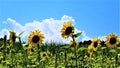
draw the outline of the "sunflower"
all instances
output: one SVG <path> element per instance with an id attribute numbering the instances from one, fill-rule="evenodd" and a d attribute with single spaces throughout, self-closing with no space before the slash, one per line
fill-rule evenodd
<path id="1" fill-rule="evenodd" d="M 112 33 L 110 34 L 107 36 L 106 35 L 105 44 L 108 46 L 106 47 L 113 48 L 117 47 L 118 43 L 119 45 L 119 40 L 118 36 L 114 33 Z"/>
<path id="2" fill-rule="evenodd" d="M 93 51 L 93 46 L 91 45 L 89 45 L 87 50 L 90 56 L 91 57 L 92 57 Z"/>
<path id="3" fill-rule="evenodd" d="M 28 54 L 32 54 L 32 48 L 29 44 L 27 51 Z"/>
<path id="4" fill-rule="evenodd" d="M 91 53 L 93 50 L 93 46 L 91 45 L 89 45 L 87 51 L 88 49 L 88 53 Z"/>
<path id="5" fill-rule="evenodd" d="M 45 59 L 49 57 L 47 52 L 45 52 L 41 55 L 42 59 Z"/>
<path id="6" fill-rule="evenodd" d="M 92 40 L 91 46 L 92 46 L 94 51 L 97 51 L 100 46 L 101 46 L 100 43 L 100 39 L 95 38 L 92 38 L 91 42 Z"/>
<path id="7" fill-rule="evenodd" d="M 70 23 L 72 22 L 64 22 L 63 26 L 61 30 L 62 33 L 61 36 L 66 39 L 67 38 L 70 36 L 72 36 L 74 32 L 74 26 Z"/>
<path id="8" fill-rule="evenodd" d="M 40 32 L 42 31 L 36 30 L 32 32 L 31 32 L 28 37 L 28 41 L 31 46 L 33 45 L 42 44 L 44 37 L 44 35 Z"/>
<path id="9" fill-rule="evenodd" d="M 120 43 L 120 37 L 119 39 L 119 45 Z"/>
<path id="10" fill-rule="evenodd" d="M 10 34 L 9 39 L 10 45 L 12 46 L 16 39 L 16 33 L 11 30 L 8 30 Z"/>
<path id="11" fill-rule="evenodd" d="M 78 41 L 75 41 L 75 42 L 71 40 L 69 44 L 70 44 L 71 50 L 74 51 L 74 49 L 78 47 L 79 44 Z"/>
<path id="12" fill-rule="evenodd" d="M 46 52 L 49 57 L 51 53 L 47 50 Z"/>

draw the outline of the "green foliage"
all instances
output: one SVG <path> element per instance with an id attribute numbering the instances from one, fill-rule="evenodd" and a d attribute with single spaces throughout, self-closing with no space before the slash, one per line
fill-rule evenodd
<path id="1" fill-rule="evenodd" d="M 79 37 L 82 33 L 83 32 L 79 32 L 79 33 L 72 35 L 76 38 Z"/>
<path id="2" fill-rule="evenodd" d="M 31 49 L 33 50 L 32 54 L 28 54 L 27 51 L 27 45 L 23 46 L 23 43 L 17 42 L 13 44 L 15 45 L 11 47 L 7 41 L 6 40 L 6 44 L 3 43 L 3 41 L 0 41 L 0 50 L 1 48 L 0 57 L 0 68 L 38 68 L 56 68 L 76 68 L 74 67 L 81 68 L 111 68 L 115 68 L 120 67 L 120 47 L 119 47 L 112 49 L 108 48 L 105 46 L 101 46 L 99 50 L 98 48 L 98 51 L 94 52 L 92 58 L 90 58 L 88 53 L 87 52 L 87 46 L 78 46 L 75 51 L 71 51 L 70 49 L 70 45 L 69 44 L 55 43 L 46 43 L 39 47 L 41 48 L 39 49 L 37 47 Z M 42 57 L 43 53 L 47 51 L 47 49 L 50 53 L 50 55 L 46 58 L 44 58 Z M 3 47 L 5 46 L 6 46 L 4 50 Z M 38 58 L 38 54 L 40 54 L 40 55 Z M 39 50 L 40 50 L 40 52 L 38 51 Z M 37 59 L 40 58 L 39 60 Z M 76 65 L 77 62 L 77 67 Z"/>

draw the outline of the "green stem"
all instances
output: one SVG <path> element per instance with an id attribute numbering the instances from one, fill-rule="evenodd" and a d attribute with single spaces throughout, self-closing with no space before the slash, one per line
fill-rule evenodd
<path id="1" fill-rule="evenodd" d="M 57 60 L 58 58 L 56 53 L 55 58 L 55 68 L 57 68 Z"/>
<path id="2" fill-rule="evenodd" d="M 77 59 L 76 50 L 76 46 L 75 48 L 75 52 L 76 64 L 76 68 L 77 66 Z"/>
<path id="3" fill-rule="evenodd" d="M 116 47 L 116 51 L 115 60 L 115 64 L 116 68 L 117 68 L 118 64 L 118 52 Z"/>
<path id="4" fill-rule="evenodd" d="M 24 61 L 23 66 L 23 67 L 27 68 L 27 64 L 28 58 L 27 53 L 24 49 L 21 42 L 21 38 L 19 36 L 18 40 L 19 38 L 19 43 L 20 43 L 23 56 L 23 63 Z"/>
<path id="5" fill-rule="evenodd" d="M 19 41 L 21 44 L 21 40 L 19 36 Z"/>
<path id="6" fill-rule="evenodd" d="M 11 45 L 11 52 L 12 64 L 11 66 L 14 68 L 14 64 L 16 59 L 15 58 L 15 53 L 13 45 L 14 47 L 14 42 L 12 47 Z"/>
<path id="7" fill-rule="evenodd" d="M 73 45 L 75 46 L 75 50 L 74 53 L 76 60 L 76 68 L 77 66 L 77 59 L 76 48 L 75 38 L 73 34 L 72 38 L 73 40 Z"/>
<path id="8" fill-rule="evenodd" d="M 37 45 L 38 51 L 38 57 L 37 58 L 39 63 L 40 59 L 40 45 L 39 44 Z"/>
<path id="9" fill-rule="evenodd" d="M 103 59 L 104 55 L 102 54 L 104 54 L 104 50 L 102 48 L 102 52 L 101 63 L 101 67 L 103 67 L 103 62 L 104 64 Z"/>
<path id="10" fill-rule="evenodd" d="M 67 56 L 66 49 L 64 50 L 65 60 L 65 68 L 67 67 Z"/>
<path id="11" fill-rule="evenodd" d="M 6 59 L 6 50 L 5 52 L 6 48 L 6 42 L 7 36 L 5 34 L 4 38 L 4 42 L 3 51 L 3 61 L 7 60 Z"/>
<path id="12" fill-rule="evenodd" d="M 118 64 L 118 56 L 117 54 L 115 58 L 116 62 L 116 68 L 117 68 Z"/>
<path id="13" fill-rule="evenodd" d="M 23 50 L 24 51 L 23 54 L 25 64 L 22 65 L 26 68 L 27 68 L 28 62 L 28 56 L 27 52 Z"/>

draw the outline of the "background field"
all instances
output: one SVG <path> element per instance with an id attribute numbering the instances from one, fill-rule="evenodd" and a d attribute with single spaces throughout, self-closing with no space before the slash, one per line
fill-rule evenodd
<path id="1" fill-rule="evenodd" d="M 90 58 L 88 53 L 87 52 L 87 48 L 90 43 L 91 43 L 89 39 L 89 41 L 79 42 L 79 45 L 76 51 L 72 51 L 70 45 L 68 44 L 56 43 L 54 42 L 41 44 L 39 50 L 37 46 L 33 48 L 32 49 L 32 54 L 28 54 L 27 51 L 27 49 L 28 45 L 26 45 L 20 42 L 16 42 L 13 47 L 10 47 L 8 41 L 2 40 L 0 42 L 0 68 L 32 68 L 66 68 L 85 68 L 83 67 L 90 68 L 119 68 L 120 66 L 120 45 L 119 43 L 118 47 L 113 49 L 107 48 L 103 40 L 101 44 L 102 46 L 95 52 L 93 52 L 93 54 L 92 58 Z M 47 51 L 51 52 L 50 53 L 50 54 L 46 56 L 44 53 Z"/>

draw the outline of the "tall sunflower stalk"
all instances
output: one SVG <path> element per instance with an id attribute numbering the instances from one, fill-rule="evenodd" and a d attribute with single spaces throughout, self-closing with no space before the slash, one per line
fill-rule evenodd
<path id="1" fill-rule="evenodd" d="M 4 42 L 3 51 L 3 59 L 5 62 L 6 58 L 6 44 L 7 36 L 5 34 L 4 38 Z"/>
<path id="2" fill-rule="evenodd" d="M 9 37 L 10 48 L 12 61 L 12 65 L 10 66 L 17 66 L 17 64 L 15 54 L 16 53 L 15 46 L 16 48 L 15 44 L 16 38 L 18 38 L 21 46 L 22 48 L 22 42 L 21 44 L 20 36 L 23 32 L 22 31 L 19 35 L 15 35 L 17 34 L 13 31 L 12 30 L 8 30 L 10 34 Z M 14 58 L 15 58 L 15 59 L 14 60 Z M 14 63 L 16 64 L 13 64 Z"/>
<path id="3" fill-rule="evenodd" d="M 111 49 L 110 50 L 109 52 L 111 53 L 112 57 L 113 58 L 115 59 L 115 64 L 116 62 L 115 66 L 116 68 L 118 61 L 118 56 L 117 47 L 119 43 L 119 39 L 117 35 L 114 33 L 110 33 L 112 34 L 107 35 L 105 41 L 106 46 Z M 113 54 L 114 55 L 112 55 L 112 54 Z"/>
<path id="4" fill-rule="evenodd" d="M 61 32 L 61 36 L 65 39 L 67 39 L 69 37 L 73 38 L 71 39 L 73 40 L 69 43 L 72 43 L 69 45 L 73 47 L 71 48 L 74 49 L 74 54 L 76 58 L 76 68 L 77 66 L 77 58 L 76 51 L 77 47 L 75 46 L 77 46 L 76 41 L 75 39 L 79 36 L 80 36 L 82 32 L 75 34 L 74 33 L 75 29 L 74 31 L 74 27 L 71 22 L 64 22 L 63 26 L 61 30 L 62 34 Z M 66 51 L 65 52 L 66 54 Z M 65 60 L 66 60 L 66 59 L 65 58 Z M 65 61 L 65 63 L 66 63 L 66 62 Z M 66 66 L 66 65 L 65 64 L 65 66 Z"/>
<path id="5" fill-rule="evenodd" d="M 41 57 L 40 56 L 40 46 L 41 45 L 37 44 L 38 52 L 38 59 L 37 57 L 38 61 L 40 61 Z"/>
<path id="6" fill-rule="evenodd" d="M 8 30 L 10 34 L 9 39 L 10 46 L 13 46 L 16 40 L 16 33 L 11 30 Z"/>
<path id="7" fill-rule="evenodd" d="M 94 51 L 95 53 L 99 48 L 101 46 L 100 41 L 100 39 L 96 38 L 92 38 L 91 41 L 91 43 L 88 47 L 88 52 L 90 56 L 91 59 Z"/>
<path id="8" fill-rule="evenodd" d="M 67 67 L 67 51 L 68 50 L 64 49 L 64 54 L 65 64 L 65 68 Z"/>
<path id="9" fill-rule="evenodd" d="M 38 54 L 37 59 L 39 63 L 40 59 L 40 44 L 41 46 L 44 38 L 44 35 L 40 32 L 42 31 L 36 30 L 32 32 L 31 32 L 28 37 L 28 44 L 29 42 L 28 51 L 26 51 L 30 54 L 32 54 L 32 52 L 31 48 L 33 47 L 37 47 L 38 51 Z"/>
<path id="10" fill-rule="evenodd" d="M 75 36 L 73 34 L 72 36 L 73 42 L 73 46 L 77 46 L 76 45 L 75 40 Z M 76 49 L 78 48 L 75 47 L 74 56 L 75 54 L 76 62 L 76 68 L 77 66 L 77 60 Z"/>
<path id="11" fill-rule="evenodd" d="M 23 44 L 21 41 L 21 37 L 20 36 L 24 33 L 22 32 L 17 36 L 16 37 L 18 38 L 21 48 L 22 53 L 24 58 L 23 59 L 23 63 L 24 61 L 23 67 L 27 67 L 27 54 L 24 49 Z"/>
<path id="12" fill-rule="evenodd" d="M 14 49 L 14 45 L 16 40 L 16 33 L 13 31 L 12 30 L 8 30 L 10 34 L 10 36 L 9 36 L 9 43 L 10 43 L 11 57 L 12 58 L 12 65 L 11 65 L 12 68 L 14 65 L 13 63 L 16 63 L 16 58 L 15 58 L 15 49 Z M 14 58 L 15 58 L 15 59 Z M 16 65 L 16 64 L 15 64 Z"/>

